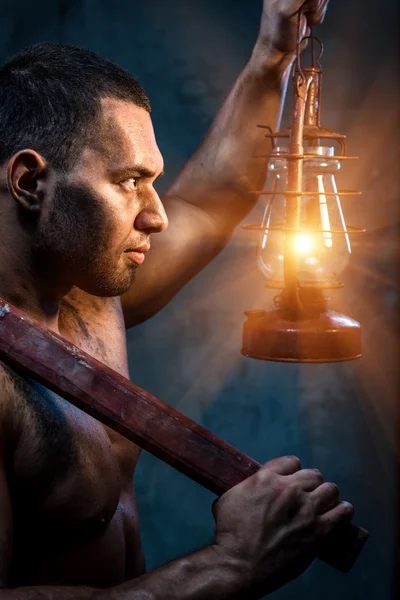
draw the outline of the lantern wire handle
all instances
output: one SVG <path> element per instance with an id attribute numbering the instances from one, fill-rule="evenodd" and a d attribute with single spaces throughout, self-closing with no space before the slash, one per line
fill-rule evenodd
<path id="1" fill-rule="evenodd" d="M 323 54 L 324 48 L 322 41 L 316 36 L 312 33 L 312 29 L 310 29 L 310 35 L 301 38 L 300 43 L 301 44 L 307 40 L 311 40 L 311 67 L 316 68 L 322 71 L 321 58 Z M 304 75 L 304 73 L 301 68 L 301 52 L 296 60 L 296 66 L 301 69 L 301 71 Z M 316 57 L 314 41 L 318 42 L 320 49 L 317 57 Z"/>

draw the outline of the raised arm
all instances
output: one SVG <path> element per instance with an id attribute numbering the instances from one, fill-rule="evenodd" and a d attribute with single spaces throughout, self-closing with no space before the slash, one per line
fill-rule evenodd
<path id="1" fill-rule="evenodd" d="M 264 136 L 265 131 L 256 126 L 261 123 L 276 129 L 279 125 L 288 78 L 294 57 L 297 17 L 296 13 L 302 5 L 310 25 L 321 23 L 329 0 L 264 0 L 260 31 L 251 57 L 219 112 L 204 141 L 188 162 L 163 199 L 170 223 L 167 231 L 159 236 L 153 236 L 151 250 L 132 287 L 122 298 L 126 326 L 130 327 L 150 317 L 164 306 L 179 290 L 188 281 L 210 262 L 226 244 L 234 229 L 255 204 L 255 197 L 247 193 L 263 186 L 266 170 L 266 159 L 254 159 L 254 154 L 267 153 L 271 147 Z M 303 18 L 302 32 L 306 30 L 306 22 Z"/>

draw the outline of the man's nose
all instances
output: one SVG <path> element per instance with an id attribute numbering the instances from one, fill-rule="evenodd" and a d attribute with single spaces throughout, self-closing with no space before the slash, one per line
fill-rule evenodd
<path id="1" fill-rule="evenodd" d="M 149 234 L 152 233 L 164 232 L 168 225 L 168 219 L 163 205 L 160 198 L 155 190 L 153 189 L 152 193 L 148 195 L 143 205 L 135 220 L 135 229 L 142 230 Z"/>

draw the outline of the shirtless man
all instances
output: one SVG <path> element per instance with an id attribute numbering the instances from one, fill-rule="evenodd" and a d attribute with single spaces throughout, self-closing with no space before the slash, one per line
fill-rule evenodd
<path id="1" fill-rule="evenodd" d="M 302 2 L 265 0 L 260 32 L 252 57 L 238 80 L 201 148 L 191 159 L 164 199 L 170 221 L 168 233 L 152 237 L 167 228 L 167 214 L 152 184 L 163 170 L 163 161 L 154 137 L 146 95 L 134 79 L 117 66 L 86 51 L 45 44 L 17 57 L 0 71 L 0 157 L 1 231 L 0 295 L 128 378 L 125 329 L 155 313 L 224 246 L 232 230 L 252 206 L 246 191 L 260 187 L 265 169 L 250 157 L 266 142 L 256 124 L 267 119 L 274 129 L 280 117 L 282 96 L 293 57 L 296 19 L 290 17 Z M 314 470 L 301 469 L 298 459 L 286 456 L 269 462 L 255 475 L 223 495 L 214 508 L 216 535 L 211 546 L 145 574 L 133 484 L 139 448 L 42 386 L 2 364 L 0 368 L 0 600 L 53 599 L 174 600 L 217 600 L 260 598 L 301 573 L 314 558 L 319 540 L 340 523 L 352 518 L 352 506 L 339 500 L 337 489 Z M 309 23 L 321 22 L 327 1 L 310 0 L 307 4 Z M 152 238 L 155 247 L 140 268 Z"/>

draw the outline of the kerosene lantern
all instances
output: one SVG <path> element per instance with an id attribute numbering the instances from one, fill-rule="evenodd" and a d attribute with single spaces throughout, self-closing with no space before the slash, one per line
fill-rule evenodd
<path id="1" fill-rule="evenodd" d="M 259 359 L 295 362 L 327 362 L 351 360 L 361 356 L 361 328 L 357 321 L 328 309 L 324 291 L 344 286 L 338 277 L 346 266 L 351 254 L 351 235 L 364 230 L 346 225 L 339 197 L 360 194 L 356 191 L 337 190 L 336 177 L 342 161 L 354 158 L 346 154 L 345 136 L 320 126 L 320 105 L 322 70 L 320 60 L 323 50 L 321 41 L 312 34 L 297 41 L 297 58 L 292 72 L 293 98 L 290 128 L 265 134 L 272 140 L 273 148 L 269 158 L 265 190 L 252 192 L 268 197 L 262 223 L 258 225 L 244 225 L 244 229 L 256 231 L 260 237 L 257 251 L 259 265 L 267 280 L 266 287 L 282 291 L 274 297 L 275 307 L 269 310 L 253 310 L 246 312 L 247 318 L 244 324 L 242 354 Z M 311 66 L 301 66 L 300 47 L 308 38 L 311 52 Z M 316 57 L 316 42 L 321 49 Z M 339 154 L 335 154 L 335 145 L 339 147 Z"/>

